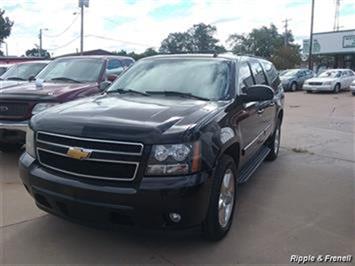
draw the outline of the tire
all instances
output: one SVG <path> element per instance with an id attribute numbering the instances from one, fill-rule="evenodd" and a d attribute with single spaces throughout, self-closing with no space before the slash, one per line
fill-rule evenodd
<path id="1" fill-rule="evenodd" d="M 313 92 L 309 90 L 305 91 L 310 94 L 311 93 Z"/>
<path id="2" fill-rule="evenodd" d="M 339 93 L 340 89 L 340 84 L 338 83 L 334 86 L 333 93 Z"/>
<path id="3" fill-rule="evenodd" d="M 352 95 L 355 96 L 355 91 L 354 92 L 353 90 Z"/>
<path id="4" fill-rule="evenodd" d="M 0 142 L 0 152 L 8 153 L 13 152 L 20 150 L 23 145 L 24 144 L 16 143 L 8 143 Z"/>
<path id="5" fill-rule="evenodd" d="M 220 240 L 226 236 L 232 224 L 234 212 L 236 208 L 236 199 L 238 195 L 237 188 L 238 188 L 237 181 L 237 167 L 232 157 L 227 155 L 223 155 L 220 160 L 217 166 L 213 181 L 209 205 L 206 217 L 202 225 L 204 235 L 208 240 L 216 241 Z"/>
<path id="6" fill-rule="evenodd" d="M 270 151 L 265 160 L 269 161 L 273 161 L 277 159 L 279 153 L 281 136 L 281 122 L 282 121 L 278 120 L 276 128 L 272 136 L 268 145 L 268 148 L 270 148 Z"/>
<path id="7" fill-rule="evenodd" d="M 292 82 L 290 87 L 290 91 L 293 92 L 297 91 L 297 83 L 296 82 Z"/>

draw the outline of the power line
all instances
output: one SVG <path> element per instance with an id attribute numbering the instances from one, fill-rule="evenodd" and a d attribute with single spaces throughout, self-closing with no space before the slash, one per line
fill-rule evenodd
<path id="1" fill-rule="evenodd" d="M 85 36 L 87 37 L 91 37 L 105 40 L 114 41 L 122 43 L 134 45 L 146 47 L 150 47 L 157 48 L 154 45 L 139 43 L 128 41 L 116 39 L 103 36 L 91 34 Z"/>
<path id="2" fill-rule="evenodd" d="M 51 38 L 55 38 L 59 37 L 68 31 L 74 24 L 79 17 L 79 14 L 77 14 L 73 20 L 61 33 L 54 35 L 46 35 L 46 37 Z"/>
<path id="3" fill-rule="evenodd" d="M 53 51 L 57 50 L 63 48 L 64 48 L 71 44 L 75 41 L 80 38 L 80 36 L 76 36 L 75 38 L 64 44 L 60 46 L 58 46 L 54 48 L 49 48 L 46 50 Z"/>

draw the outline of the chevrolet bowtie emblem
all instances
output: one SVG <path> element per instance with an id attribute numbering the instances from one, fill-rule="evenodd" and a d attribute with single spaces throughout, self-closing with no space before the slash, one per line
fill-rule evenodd
<path id="1" fill-rule="evenodd" d="M 67 156 L 71 158 L 79 160 L 83 160 L 89 158 L 92 152 L 92 151 L 86 149 L 75 147 L 70 147 L 67 152 Z"/>

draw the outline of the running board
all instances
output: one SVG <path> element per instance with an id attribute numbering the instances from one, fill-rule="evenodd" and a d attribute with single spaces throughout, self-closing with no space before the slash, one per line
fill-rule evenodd
<path id="1" fill-rule="evenodd" d="M 263 146 L 255 156 L 246 163 L 246 165 L 244 165 L 240 171 L 239 176 L 238 183 L 243 183 L 247 182 L 258 167 L 264 160 L 267 156 L 269 154 L 270 150 L 268 147 L 264 146 Z"/>

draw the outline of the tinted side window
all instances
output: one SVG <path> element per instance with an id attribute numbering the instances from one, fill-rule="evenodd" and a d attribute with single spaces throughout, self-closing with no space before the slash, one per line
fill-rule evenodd
<path id="1" fill-rule="evenodd" d="M 132 63 L 133 65 L 133 61 L 128 59 L 124 59 L 126 60 L 123 60 L 125 66 L 129 67 Z"/>
<path id="2" fill-rule="evenodd" d="M 265 75 L 260 63 L 256 61 L 252 61 L 251 63 L 251 67 L 255 80 L 256 84 L 263 84 L 267 85 L 267 81 L 265 77 Z"/>
<path id="3" fill-rule="evenodd" d="M 238 78 L 239 78 L 238 84 L 241 91 L 244 91 L 244 89 L 254 85 L 253 77 L 252 76 L 249 65 L 245 62 L 240 65 Z"/>
<path id="4" fill-rule="evenodd" d="M 280 83 L 281 83 L 279 77 L 278 73 L 275 67 L 271 62 L 264 60 L 261 61 L 265 71 L 268 77 L 270 85 L 276 92 Z"/>
<path id="5" fill-rule="evenodd" d="M 122 67 L 122 65 L 120 61 L 121 60 L 115 59 L 110 59 L 108 62 L 108 64 L 107 69 L 109 70 L 118 68 Z"/>

